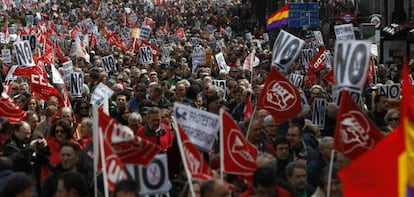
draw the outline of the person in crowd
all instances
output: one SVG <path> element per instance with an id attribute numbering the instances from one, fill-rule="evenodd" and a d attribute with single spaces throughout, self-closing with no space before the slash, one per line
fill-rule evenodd
<path id="1" fill-rule="evenodd" d="M 84 119 L 82 118 L 90 118 L 91 116 L 90 106 L 88 102 L 85 100 L 81 100 L 77 102 L 74 107 L 75 118 L 78 124 L 79 123 Z"/>
<path id="2" fill-rule="evenodd" d="M 121 124 L 124 125 L 128 125 L 128 120 L 129 116 L 131 113 L 131 112 L 130 108 L 128 104 L 124 104 L 126 105 L 120 107 L 119 110 L 118 116 L 116 120 Z"/>
<path id="3" fill-rule="evenodd" d="M 122 91 L 118 93 L 114 96 L 115 103 L 114 101 L 110 106 L 109 112 L 111 116 L 111 117 L 116 119 L 120 115 L 120 111 L 121 107 L 125 107 L 125 106 L 129 99 L 129 95 L 126 91 Z"/>
<path id="4" fill-rule="evenodd" d="M 223 181 L 216 179 L 212 179 L 205 182 L 204 181 L 200 187 L 200 197 L 229 197 L 231 193 L 227 186 Z"/>
<path id="5" fill-rule="evenodd" d="M 276 139 L 273 144 L 273 145 L 275 152 L 275 156 L 277 160 L 277 169 L 276 174 L 277 179 L 283 181 L 287 181 L 286 174 L 286 170 L 285 172 L 286 167 L 290 161 L 289 162 L 290 150 L 289 141 L 284 137 L 282 136 L 277 138 Z"/>
<path id="6" fill-rule="evenodd" d="M 288 197 L 292 197 L 292 194 L 290 193 L 286 190 L 276 184 L 275 181 L 276 180 L 274 168 L 273 168 L 269 166 L 263 166 L 256 169 L 253 175 L 253 179 L 252 188 L 241 194 L 239 197 L 243 197 L 256 196 L 260 197 L 269 196 Z"/>
<path id="7" fill-rule="evenodd" d="M 60 149 L 63 142 L 73 140 L 72 129 L 65 120 L 59 119 L 52 125 L 50 135 L 51 139 L 47 142 L 51 152 L 50 159 L 51 164 L 56 165 L 61 161 L 61 158 Z"/>
<path id="8" fill-rule="evenodd" d="M 35 195 L 33 191 L 34 187 L 34 182 L 30 176 L 24 173 L 20 172 L 15 172 L 6 177 L 2 185 L 0 185 L 0 196 L 9 197 L 34 197 Z"/>
<path id="9" fill-rule="evenodd" d="M 334 165 L 332 171 L 331 181 L 329 182 L 328 182 L 330 174 L 329 173 L 329 167 L 325 167 L 320 175 L 321 182 L 319 186 L 317 188 L 315 192 L 311 197 L 324 197 L 328 196 L 328 189 L 328 184 L 330 184 L 330 194 L 329 196 L 336 197 L 342 197 L 343 195 L 343 187 L 338 175 L 338 167 Z"/>
<path id="10" fill-rule="evenodd" d="M 311 161 L 315 159 L 317 154 L 313 148 L 305 143 L 303 139 L 304 135 L 304 132 L 301 125 L 297 124 L 293 124 L 289 126 L 288 131 L 286 136 L 290 144 L 290 159 L 288 160 L 293 161 L 300 160 L 304 162 Z"/>
<path id="11" fill-rule="evenodd" d="M 83 148 L 87 146 L 92 143 L 93 127 L 93 122 L 90 118 L 84 117 L 86 118 L 83 118 L 80 124 L 80 130 L 82 134 L 82 138 L 78 141 L 82 148 Z"/>
<path id="12" fill-rule="evenodd" d="M 5 180 L 9 175 L 13 173 L 13 162 L 9 157 L 1 156 L 0 157 L 0 187 L 2 186 Z"/>
<path id="13" fill-rule="evenodd" d="M 222 103 L 223 101 L 221 97 L 217 95 L 213 95 L 215 96 L 211 96 L 207 97 L 206 102 L 206 107 L 207 111 L 212 113 L 219 114 L 220 110 L 221 106 L 222 108 Z"/>
<path id="14" fill-rule="evenodd" d="M 132 112 L 128 117 L 128 126 L 134 133 L 135 134 L 142 125 L 142 119 L 141 115 L 137 112 Z"/>
<path id="15" fill-rule="evenodd" d="M 388 107 L 388 99 L 387 95 L 383 94 L 376 94 L 374 98 L 374 106 L 370 112 L 369 111 L 368 116 L 379 129 L 384 130 L 387 125 L 384 118 L 387 113 Z"/>
<path id="16" fill-rule="evenodd" d="M 327 136 L 320 139 L 319 144 L 319 152 L 317 157 L 316 160 L 314 160 L 310 161 L 307 165 L 308 183 L 314 187 L 316 187 L 320 184 L 320 180 L 318 176 L 322 171 L 324 167 L 328 166 L 331 160 L 331 153 L 333 149 L 334 138 L 329 136 Z"/>
<path id="17" fill-rule="evenodd" d="M 82 134 L 80 131 L 80 129 L 76 123 L 75 114 L 71 107 L 62 107 L 60 111 L 60 119 L 66 121 L 68 125 L 72 130 L 72 137 L 76 140 L 78 140 L 82 138 Z"/>
<path id="18" fill-rule="evenodd" d="M 80 173 L 71 171 L 67 171 L 59 175 L 57 185 L 55 197 L 83 197 L 87 196 L 88 192 L 87 182 L 84 178 Z"/>
<path id="19" fill-rule="evenodd" d="M 34 111 L 37 115 L 39 119 L 39 121 L 43 118 L 41 113 L 41 109 L 40 102 L 37 98 L 33 97 L 30 97 L 28 100 L 26 108 L 25 106 L 26 111 Z"/>
<path id="20" fill-rule="evenodd" d="M 132 180 L 123 180 L 116 183 L 115 188 L 113 192 L 113 197 L 138 197 L 139 190 L 136 182 Z"/>
<path id="21" fill-rule="evenodd" d="M 86 183 L 84 186 L 87 186 L 88 190 L 92 189 L 91 183 L 93 182 L 91 175 L 87 173 L 82 172 L 83 169 L 80 168 L 81 164 L 78 164 L 79 159 L 79 155 L 81 150 L 79 145 L 73 142 L 66 141 L 61 144 L 60 149 L 60 154 L 61 160 L 58 164 L 53 170 L 53 172 L 46 180 L 43 187 L 42 196 L 46 197 L 53 196 L 57 193 L 59 176 L 65 172 L 77 172 L 81 173 L 84 178 Z"/>
<path id="22" fill-rule="evenodd" d="M 308 186 L 307 177 L 307 169 L 306 164 L 305 164 L 301 161 L 293 161 L 287 165 L 286 170 L 287 179 L 292 193 L 293 193 L 295 197 L 304 196 L 310 196 L 314 193 L 315 189 L 309 185 Z"/>
<path id="23" fill-rule="evenodd" d="M 40 121 L 35 130 L 36 132 L 40 132 L 44 136 L 47 138 L 50 136 L 50 129 L 52 125 L 52 120 L 55 118 L 58 111 L 58 107 L 54 105 L 48 105 L 46 109 L 45 110 L 45 119 L 41 121 Z"/>
<path id="24" fill-rule="evenodd" d="M 30 126 L 31 132 L 32 130 L 31 140 L 44 138 L 43 134 L 35 130 L 39 122 L 39 118 L 36 112 L 32 111 L 27 111 L 25 120 Z"/>
<path id="25" fill-rule="evenodd" d="M 394 109 L 389 109 L 391 110 L 388 110 L 384 118 L 386 125 L 387 125 L 385 129 L 383 130 L 390 131 L 391 131 L 396 128 L 400 125 L 400 112 L 398 110 Z"/>
<path id="26" fill-rule="evenodd" d="M 156 82 L 152 82 L 149 86 L 149 99 L 154 106 L 157 106 L 161 108 L 168 107 L 168 106 L 170 103 L 166 97 L 163 94 L 161 86 L 157 83 Z"/>
<path id="27" fill-rule="evenodd" d="M 265 117 L 263 121 L 263 128 L 265 132 L 266 137 L 266 141 L 271 144 L 275 141 L 278 136 L 278 126 L 279 126 L 275 121 L 272 115 L 269 115 Z"/>
<path id="28" fill-rule="evenodd" d="M 254 119 L 252 122 L 252 125 L 250 131 L 248 131 L 247 140 L 248 138 L 249 142 L 256 146 L 256 147 L 259 151 L 264 153 L 268 152 L 269 153 L 274 154 L 274 150 L 271 144 L 266 141 L 265 135 L 262 128 L 262 121 L 258 119 Z"/>
<path id="29" fill-rule="evenodd" d="M 187 182 L 184 186 L 184 187 L 181 192 L 179 196 L 180 197 L 193 197 L 193 196 L 191 193 L 189 183 Z M 197 181 L 192 181 L 192 183 L 191 183 L 193 188 L 195 197 L 200 197 L 200 188 L 202 184 L 201 182 L 196 180 Z"/>
<path id="30" fill-rule="evenodd" d="M 143 137 L 141 138 L 149 140 L 152 142 L 160 146 L 162 152 L 166 152 L 168 148 L 170 148 L 171 147 L 173 143 L 174 135 L 168 126 L 163 123 L 161 123 L 161 110 L 157 107 L 153 107 L 148 110 L 147 120 L 144 126 L 141 126 L 138 130 L 136 134 L 136 136 Z"/>

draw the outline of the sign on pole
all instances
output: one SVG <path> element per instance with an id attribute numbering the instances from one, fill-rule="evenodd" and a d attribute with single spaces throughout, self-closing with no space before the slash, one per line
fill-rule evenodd
<path id="1" fill-rule="evenodd" d="M 219 127 L 219 121 L 220 117 L 218 115 L 205 111 L 194 108 L 183 104 L 175 103 L 174 106 L 174 114 L 178 123 L 182 126 L 185 132 L 189 138 L 191 142 L 199 148 L 204 151 L 210 152 L 213 148 L 216 137 Z"/>
<path id="2" fill-rule="evenodd" d="M 345 25 L 340 25 L 334 26 L 335 36 L 336 34 L 336 39 L 337 41 L 342 40 L 355 40 L 355 34 L 353 24 L 343 24 Z"/>
<path id="3" fill-rule="evenodd" d="M 315 98 L 312 105 L 312 123 L 318 126 L 319 126 L 320 129 L 323 129 L 325 124 L 326 110 L 327 106 L 327 102 L 325 98 Z"/>
<path id="4" fill-rule="evenodd" d="M 110 98 L 114 93 L 114 91 L 110 88 L 104 84 L 103 83 L 99 83 L 96 87 L 91 97 L 90 104 L 95 106 L 99 106 L 103 103 L 105 98 Z"/>
<path id="5" fill-rule="evenodd" d="M 272 56 L 272 65 L 281 70 L 287 72 L 287 71 L 289 67 L 296 59 L 300 53 L 302 49 L 305 44 L 305 41 L 283 30 L 281 30 L 277 38 L 274 43 L 273 47 Z"/>
<path id="6" fill-rule="evenodd" d="M 110 55 L 102 57 L 102 62 L 104 69 L 105 72 L 108 73 L 111 71 L 115 70 L 116 71 L 117 69 L 116 62 L 113 54 Z"/>

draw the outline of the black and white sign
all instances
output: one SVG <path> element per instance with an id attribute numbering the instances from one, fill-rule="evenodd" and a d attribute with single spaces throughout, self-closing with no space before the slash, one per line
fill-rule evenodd
<path id="1" fill-rule="evenodd" d="M 203 47 L 199 46 L 197 47 L 195 47 L 192 54 L 192 65 L 193 65 L 192 69 L 192 73 L 194 73 L 196 70 L 198 66 L 198 65 L 202 65 L 206 63 L 206 55 Z"/>
<path id="2" fill-rule="evenodd" d="M 83 73 L 81 72 L 73 72 L 75 73 L 71 73 L 70 86 L 70 96 L 73 97 L 82 97 L 82 90 L 84 79 Z"/>
<path id="3" fill-rule="evenodd" d="M 226 84 L 226 80 L 212 80 L 212 84 L 218 88 L 224 90 L 222 91 L 226 92 L 226 86 L 227 88 Z"/>
<path id="4" fill-rule="evenodd" d="M 162 48 L 161 59 L 162 63 L 168 63 L 170 60 L 170 48 L 169 46 L 165 46 Z"/>
<path id="5" fill-rule="evenodd" d="M 292 73 L 289 76 L 289 81 L 294 85 L 299 88 L 300 87 L 301 87 L 304 81 L 304 76 L 300 74 Z"/>
<path id="6" fill-rule="evenodd" d="M 108 73 L 111 71 L 115 70 L 116 72 L 117 68 L 116 63 L 114 56 L 112 54 L 107 56 L 102 57 L 102 62 L 105 72 Z"/>
<path id="7" fill-rule="evenodd" d="M 35 63 L 33 57 L 32 52 L 29 41 L 25 40 L 21 41 L 14 42 L 14 47 L 16 51 L 16 56 L 18 64 L 23 67 L 28 67 L 35 66 Z"/>
<path id="8" fill-rule="evenodd" d="M 26 27 L 30 27 L 29 26 L 34 24 L 34 16 L 32 15 L 26 15 Z"/>
<path id="9" fill-rule="evenodd" d="M 269 37 L 268 33 L 263 33 L 263 38 L 264 42 L 269 42 Z"/>
<path id="10" fill-rule="evenodd" d="M 70 83 L 71 74 L 73 71 L 73 65 L 72 61 L 66 61 L 68 62 L 64 62 L 62 65 L 64 72 L 64 80 L 66 83 Z"/>
<path id="11" fill-rule="evenodd" d="M 99 83 L 96 87 L 91 97 L 90 104 L 94 105 L 95 106 L 99 106 L 104 103 L 104 99 L 106 98 L 107 99 L 111 97 L 114 93 L 114 91 L 110 88 L 104 84 L 103 83 Z"/>
<path id="12" fill-rule="evenodd" d="M 35 53 L 37 48 L 37 36 L 33 34 L 29 35 L 26 35 L 22 36 L 22 40 L 27 40 L 29 41 L 32 52 L 33 53 Z"/>
<path id="13" fill-rule="evenodd" d="M 181 104 L 176 102 L 174 105 L 174 115 L 177 121 L 183 128 L 192 143 L 202 150 L 205 151 L 210 152 L 213 148 L 216 137 L 219 127 L 219 121 L 220 117 L 216 114 L 190 107 L 191 106 Z"/>
<path id="14" fill-rule="evenodd" d="M 334 87 L 333 90 L 332 96 L 334 103 L 339 107 L 341 94 L 342 90 L 347 90 L 350 95 L 356 104 L 359 105 L 361 101 L 361 91 L 356 90 L 352 89 L 336 87 Z"/>
<path id="15" fill-rule="evenodd" d="M 247 35 L 245 36 L 247 41 L 250 42 L 253 38 L 252 34 L 249 32 L 245 34 Z"/>
<path id="16" fill-rule="evenodd" d="M 315 98 L 312 105 L 312 123 L 318 126 L 319 126 L 319 128 L 323 129 L 325 124 L 326 111 L 327 105 L 327 100 L 324 98 Z"/>
<path id="17" fill-rule="evenodd" d="M 215 58 L 216 60 L 221 71 L 222 70 L 226 70 L 224 71 L 229 72 L 230 69 L 225 60 L 224 56 L 222 52 L 221 52 L 217 54 L 216 53 Z"/>
<path id="18" fill-rule="evenodd" d="M 340 25 L 334 26 L 335 36 L 336 34 L 336 39 L 337 41 L 342 40 L 355 40 L 355 34 L 353 24 L 343 24 L 345 25 Z"/>
<path id="19" fill-rule="evenodd" d="M 146 40 L 148 40 L 150 36 L 151 31 L 151 27 L 144 25 L 143 27 L 142 25 L 140 32 L 139 39 Z"/>
<path id="20" fill-rule="evenodd" d="M 296 59 L 300 53 L 302 49 L 305 44 L 305 41 L 283 30 L 282 29 L 274 43 L 273 47 L 272 56 L 272 65 L 281 70 L 287 72 L 287 71 L 289 67 Z"/>
<path id="21" fill-rule="evenodd" d="M 370 52 L 371 44 L 367 41 L 361 41 L 337 41 L 335 45 L 334 66 L 334 77 L 337 87 L 346 87 L 357 90 L 357 91 L 361 91 L 364 85 L 367 78 L 369 65 L 368 65 L 370 58 Z"/>
<path id="22" fill-rule="evenodd" d="M 383 94 L 388 96 L 388 99 L 400 99 L 400 95 L 401 91 L 400 83 L 394 83 L 396 84 L 391 84 L 381 85 L 379 88 L 379 94 Z"/>
<path id="23" fill-rule="evenodd" d="M 10 49 L 3 49 L 1 50 L 3 63 L 8 64 L 12 63 L 11 58 L 11 53 Z"/>
<path id="24" fill-rule="evenodd" d="M 312 58 L 315 54 L 315 50 L 311 49 L 304 49 L 301 51 L 301 55 L 302 65 L 304 65 L 305 69 L 307 70 L 308 66 L 309 68 L 309 63 Z"/>
<path id="25" fill-rule="evenodd" d="M 154 60 L 153 59 L 153 52 L 151 47 L 149 46 L 143 46 L 139 48 L 140 57 L 142 64 L 152 64 Z"/>

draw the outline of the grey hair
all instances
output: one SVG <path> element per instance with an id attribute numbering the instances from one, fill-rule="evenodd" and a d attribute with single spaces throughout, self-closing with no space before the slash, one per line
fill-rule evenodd
<path id="1" fill-rule="evenodd" d="M 389 109 L 384 117 L 385 122 L 388 124 L 389 120 L 388 122 L 388 119 L 391 115 L 396 114 L 399 116 L 400 115 L 400 111 L 399 111 L 395 109 Z"/>
<path id="2" fill-rule="evenodd" d="M 272 115 L 268 115 L 264 118 L 263 122 L 263 126 L 266 127 L 272 123 L 273 122 L 274 122 L 273 116 Z"/>
<path id="3" fill-rule="evenodd" d="M 142 122 L 142 116 L 137 112 L 133 112 L 128 116 L 128 120 L 137 120 L 141 122 Z"/>
<path id="4" fill-rule="evenodd" d="M 319 150 L 321 150 L 327 146 L 329 142 L 333 141 L 334 139 L 334 138 L 330 136 L 326 136 L 324 137 L 323 137 L 320 139 L 318 147 L 319 147 Z"/>
<path id="5" fill-rule="evenodd" d="M 294 162 L 290 162 L 286 167 L 286 173 L 287 177 L 291 177 L 293 174 L 294 169 L 300 168 L 303 169 L 307 170 L 307 165 L 300 161 L 292 161 Z"/>
<path id="6" fill-rule="evenodd" d="M 275 173 L 277 170 L 277 161 L 276 157 L 271 154 L 267 153 L 262 153 L 264 154 L 260 154 L 257 158 L 256 161 L 259 166 L 266 166 L 272 168 L 274 171 Z"/>

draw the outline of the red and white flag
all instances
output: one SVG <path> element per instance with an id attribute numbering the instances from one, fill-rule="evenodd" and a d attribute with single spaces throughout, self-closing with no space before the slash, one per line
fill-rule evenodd
<path id="1" fill-rule="evenodd" d="M 72 55 L 83 58 L 88 63 L 90 63 L 90 57 L 88 53 L 85 48 L 84 43 L 80 40 L 79 36 L 76 36 L 75 41 L 74 49 Z"/>
<path id="2" fill-rule="evenodd" d="M 78 31 L 79 32 L 80 32 L 79 28 L 75 25 L 69 32 L 70 37 L 73 39 L 74 39 Z"/>
<path id="3" fill-rule="evenodd" d="M 334 70 L 332 69 L 330 69 L 328 73 L 325 75 L 324 79 L 333 85 L 335 85 L 334 74 Z"/>
<path id="4" fill-rule="evenodd" d="M 337 117 L 334 141 L 334 148 L 348 158 L 353 160 L 372 148 L 379 141 L 385 137 L 377 128 L 367 116 L 360 110 L 346 90 L 342 90 L 342 93 L 340 99 L 340 104 L 339 111 Z"/>
<path id="5" fill-rule="evenodd" d="M 256 56 L 255 55 L 255 49 L 253 49 L 251 53 L 245 58 L 243 65 L 243 69 L 249 70 L 252 71 L 254 67 L 258 66 L 260 62 L 259 58 Z"/>
<path id="6" fill-rule="evenodd" d="M 38 75 L 32 75 L 30 76 L 30 80 L 31 88 L 33 96 L 43 100 L 47 100 L 52 96 L 58 97 L 60 106 L 64 106 L 64 100 L 62 96 L 58 90 L 53 86 L 41 75 L 37 74 Z"/>
<path id="7" fill-rule="evenodd" d="M 175 33 L 176 37 L 180 39 L 180 40 L 184 40 L 185 39 L 185 35 L 184 28 L 179 28 Z"/>
<path id="8" fill-rule="evenodd" d="M 320 47 L 319 52 L 310 60 L 309 65 L 309 66 L 313 68 L 315 72 L 318 72 L 326 67 L 327 56 L 329 52 L 326 48 L 327 47 L 324 46 Z"/>
<path id="9" fill-rule="evenodd" d="M 26 116 L 27 115 L 25 111 L 21 109 L 17 105 L 7 94 L 8 93 L 3 92 L 2 94 L 1 92 L 0 103 L 0 117 L 8 120 L 9 123 L 14 124 L 19 122 L 23 120 Z"/>
<path id="10" fill-rule="evenodd" d="M 213 175 L 213 173 L 211 169 L 200 153 L 199 151 L 190 140 L 184 131 L 181 126 L 178 126 L 177 138 L 179 143 L 178 143 L 182 157 L 183 157 L 185 162 L 186 162 L 186 166 L 185 166 L 190 173 L 193 179 L 194 178 L 199 179 L 205 181 L 211 179 Z"/>
<path id="11" fill-rule="evenodd" d="M 299 92 L 297 88 L 292 84 L 282 75 L 274 68 L 271 68 L 270 73 L 266 81 L 263 89 L 257 101 L 257 106 L 266 110 L 272 115 L 276 123 L 281 123 L 290 119 L 297 116 L 301 111 L 301 97 Z"/>
<path id="12" fill-rule="evenodd" d="M 127 173 L 122 162 L 107 139 L 105 139 L 101 132 L 98 134 L 99 142 L 99 149 L 100 149 L 99 153 L 101 153 L 99 159 L 98 165 L 98 169 L 100 168 L 102 169 L 104 178 L 110 191 L 113 191 L 117 182 L 127 179 L 128 177 Z M 102 132 L 102 128 L 98 128 L 101 130 Z"/>
<path id="13" fill-rule="evenodd" d="M 160 28 L 161 33 L 165 35 L 168 35 L 169 31 L 169 27 L 168 20 L 166 20 L 165 24 L 162 26 Z"/>
<path id="14" fill-rule="evenodd" d="M 251 95 L 248 95 L 246 99 L 246 103 L 244 113 L 243 121 L 247 121 L 249 117 L 250 118 L 252 115 L 252 106 Z"/>
<path id="15" fill-rule="evenodd" d="M 99 126 L 102 130 L 104 138 L 108 140 L 113 148 L 115 149 L 116 153 L 123 163 L 137 164 L 142 165 L 146 165 L 158 154 L 160 150 L 159 146 L 138 136 L 134 136 L 133 131 L 129 127 L 121 125 L 115 120 L 105 113 L 102 107 L 98 108 L 99 118 Z"/>
<path id="16" fill-rule="evenodd" d="M 144 23 L 145 25 L 151 27 L 151 28 L 155 28 L 156 27 L 156 23 L 155 22 L 152 18 L 146 17 L 145 16 Z"/>
<path id="17" fill-rule="evenodd" d="M 221 120 L 221 150 L 221 154 L 220 158 L 222 167 L 225 172 L 235 174 L 252 175 L 258 166 L 257 167 L 256 159 L 258 155 L 258 151 L 255 146 L 250 143 L 244 136 L 241 131 L 239 127 L 233 119 L 227 112 L 222 111 L 220 112 Z"/>

